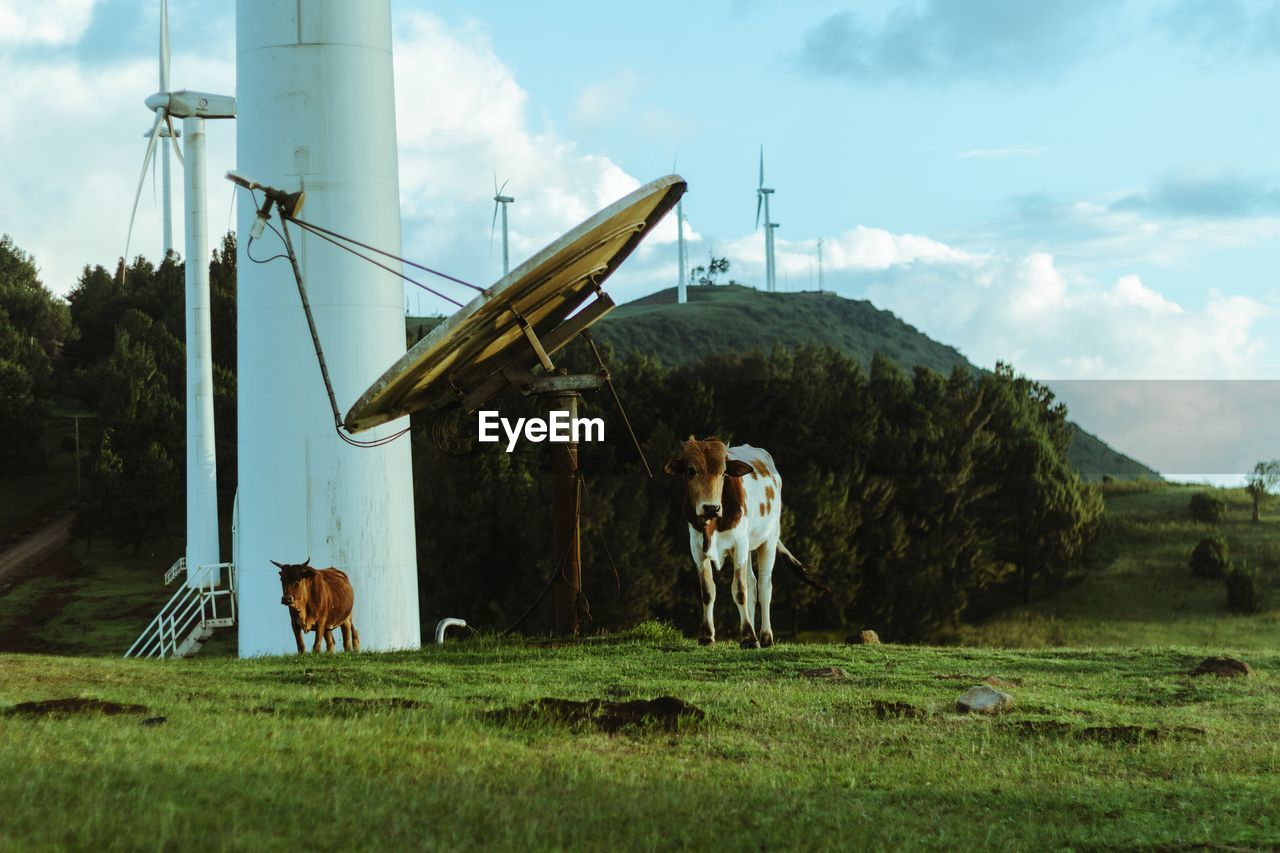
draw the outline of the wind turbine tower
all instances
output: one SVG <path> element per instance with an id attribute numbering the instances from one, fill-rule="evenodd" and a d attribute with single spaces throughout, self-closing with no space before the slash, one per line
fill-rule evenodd
<path id="1" fill-rule="evenodd" d="M 676 207 L 678 236 L 678 304 L 685 304 L 687 300 L 686 250 L 684 234 L 684 216 L 682 206 L 683 196 L 677 203 Z"/>
<path id="2" fill-rule="evenodd" d="M 289 262 L 255 263 L 246 255 L 256 207 L 243 191 L 238 204 L 238 504 L 239 654 L 243 657 L 291 652 L 296 648 L 280 598 L 280 584 L 271 560 L 337 567 L 348 573 L 355 591 L 355 620 L 364 650 L 417 649 L 420 641 L 412 464 L 407 436 L 375 448 L 346 445 L 337 430 Z M 237 171 L 266 186 L 306 194 L 302 218 L 397 255 L 402 251 L 390 1 L 386 0 L 236 0 Z M 291 236 L 336 398 L 347 406 L 406 351 L 401 280 L 296 228 Z M 408 424 L 402 421 L 372 429 L 368 439 L 389 438 Z M 268 230 L 253 253 L 284 250 Z"/>
<path id="3" fill-rule="evenodd" d="M 760 227 L 760 215 L 763 208 L 765 229 L 766 273 L 766 291 L 771 292 L 776 292 L 776 274 L 774 244 L 774 229 L 780 225 L 771 221 L 769 206 L 769 196 L 774 193 L 774 189 L 765 187 L 764 182 L 764 169 L 763 146 L 760 147 L 759 178 L 757 193 L 756 227 Z"/>
<path id="4" fill-rule="evenodd" d="M 146 107 L 156 115 L 147 148 L 129 222 L 130 237 L 139 195 L 158 139 L 165 139 L 184 166 L 186 355 L 186 544 L 187 586 L 220 582 L 217 569 L 203 575 L 198 569 L 221 563 L 218 529 L 211 337 L 211 305 L 209 292 L 205 118 L 235 118 L 235 97 L 183 90 L 169 92 L 169 48 L 167 2 L 161 1 L 160 91 L 146 98 Z M 166 253 L 170 250 L 170 229 L 167 146 L 163 166 L 165 177 L 165 230 Z M 182 118 L 188 153 L 184 161 L 176 146 L 172 118 Z"/>
<path id="5" fill-rule="evenodd" d="M 502 230 L 502 272 L 504 277 L 509 273 L 508 221 L 507 205 L 514 202 L 514 198 L 502 193 L 509 181 L 504 181 L 500 188 L 494 177 L 495 193 L 493 199 L 495 203 L 494 212 L 494 219 L 491 225 L 491 244 L 494 229 L 498 215 L 499 207 L 501 208 Z"/>
<path id="6" fill-rule="evenodd" d="M 819 238 L 817 242 L 818 281 L 818 286 L 819 292 L 824 292 L 823 266 L 823 256 L 822 252 L 823 246 L 823 239 Z"/>

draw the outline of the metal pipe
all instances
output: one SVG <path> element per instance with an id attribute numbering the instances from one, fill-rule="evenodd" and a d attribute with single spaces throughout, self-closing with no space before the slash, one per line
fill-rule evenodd
<path id="1" fill-rule="evenodd" d="M 446 618 L 439 621 L 435 630 L 435 645 L 442 645 L 444 641 L 446 630 L 451 627 L 467 628 L 467 624 L 465 620 L 457 618 Z"/>

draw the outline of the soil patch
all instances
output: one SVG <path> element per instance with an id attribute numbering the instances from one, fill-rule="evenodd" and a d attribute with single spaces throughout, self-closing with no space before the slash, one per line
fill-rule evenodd
<path id="1" fill-rule="evenodd" d="M 516 707 L 490 712 L 489 716 L 496 721 L 506 723 L 535 719 L 548 719 L 563 723 L 592 725 L 608 733 L 616 733 L 631 727 L 651 727 L 674 732 L 682 719 L 702 722 L 706 716 L 703 710 L 676 697 L 662 696 L 649 700 L 640 699 L 623 702 L 595 699 L 581 701 L 547 697 L 534 700 Z"/>
<path id="2" fill-rule="evenodd" d="M 120 703 L 88 697 L 71 697 L 65 698 L 19 703 L 5 710 L 5 715 L 41 717 L 62 716 L 77 714 L 98 714 L 110 716 L 129 714 L 148 714 L 150 709 L 141 705 Z"/>
<path id="3" fill-rule="evenodd" d="M 1217 656 L 1205 659 L 1188 673 L 1193 676 L 1210 675 L 1224 678 L 1245 677 L 1252 675 L 1253 671 L 1249 664 L 1243 661 L 1224 656 Z"/>
<path id="4" fill-rule="evenodd" d="M 36 636 L 40 629 L 59 616 L 75 597 L 81 583 L 75 579 L 83 573 L 83 566 L 66 548 L 62 548 L 23 573 L 23 579 L 15 582 L 14 587 L 34 577 L 68 579 L 51 586 L 24 611 L 15 615 L 13 620 L 0 626 L 0 651 L 27 653 L 62 653 L 68 651 L 64 647 Z"/>
<path id="5" fill-rule="evenodd" d="M 1070 737 L 1077 740 L 1119 744 L 1135 744 L 1143 742 L 1153 742 L 1169 736 L 1196 736 L 1204 734 L 1204 730 L 1193 727 L 1179 727 L 1169 730 L 1133 725 L 1077 726 L 1067 722 L 1050 720 L 1022 720 L 1014 722 L 1001 723 L 1000 728 L 1013 731 L 1028 736 L 1053 736 Z"/>
<path id="6" fill-rule="evenodd" d="M 923 709 L 903 702 L 878 700 L 872 700 L 871 705 L 872 710 L 879 719 L 896 719 L 900 718 L 923 719 L 928 717 L 929 713 Z"/>
<path id="7" fill-rule="evenodd" d="M 845 681 L 849 680 L 849 674 L 843 668 L 832 666 L 802 670 L 801 675 L 808 678 L 835 681 Z"/>

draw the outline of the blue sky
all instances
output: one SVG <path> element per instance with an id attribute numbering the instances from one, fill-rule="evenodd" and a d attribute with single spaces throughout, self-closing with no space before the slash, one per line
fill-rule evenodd
<path id="1" fill-rule="evenodd" d="M 411 256 L 476 280 L 493 279 L 499 262 L 489 243 L 493 172 L 509 179 L 514 262 L 637 184 L 667 172 L 678 152 L 695 264 L 711 252 L 729 257 L 734 277 L 754 284 L 763 277 L 762 235 L 753 229 L 755 172 L 762 143 L 778 222 L 780 285 L 793 290 L 813 287 L 816 240 L 824 239 L 827 287 L 887 308 L 986 367 L 1002 358 L 1045 379 L 1271 379 L 1280 373 L 1280 138 L 1274 93 L 1280 90 L 1280 2 L 1261 0 L 873 0 L 795 4 L 757 0 L 606 6 L 596 3 L 521 4 L 480 0 L 393 0 L 405 247 Z M 153 0 L 0 0 L 0 229 L 36 255 L 50 288 L 65 293 L 84 263 L 109 263 L 119 252 L 149 119 L 141 100 L 154 89 L 157 8 Z M 210 0 L 171 0 L 174 85 L 218 91 L 234 90 L 233 4 Z M 672 283 L 676 269 L 671 222 L 620 272 L 614 289 L 629 298 Z M 149 184 L 139 214 L 134 250 L 157 255 L 160 229 Z M 234 166 L 234 132 L 211 128 L 210 172 Z M 215 185 L 209 219 L 220 228 L 232 196 Z"/>

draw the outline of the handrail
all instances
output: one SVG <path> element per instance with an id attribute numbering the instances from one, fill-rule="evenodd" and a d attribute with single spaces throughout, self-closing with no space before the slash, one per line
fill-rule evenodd
<path id="1" fill-rule="evenodd" d="M 206 628 L 208 621 L 226 619 L 234 621 L 236 614 L 236 570 L 232 562 L 199 566 L 194 576 L 195 586 L 185 584 L 174 593 L 125 654 L 125 657 L 164 657 L 176 655 L 180 646 L 188 640 L 195 631 Z M 226 568 L 226 587 L 220 587 L 214 579 L 215 572 Z M 219 615 L 218 598 L 227 598 L 227 616 Z M 179 559 L 170 570 L 170 574 L 176 573 L 180 565 L 185 569 L 185 559 Z"/>
<path id="2" fill-rule="evenodd" d="M 176 578 L 180 575 L 185 573 L 186 569 L 186 558 L 184 556 L 178 558 L 166 572 L 164 582 L 166 586 L 170 584 Z"/>

